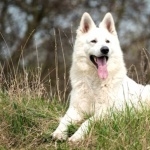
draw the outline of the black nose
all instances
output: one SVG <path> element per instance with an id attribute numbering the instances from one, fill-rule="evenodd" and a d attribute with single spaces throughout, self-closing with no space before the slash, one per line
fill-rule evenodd
<path id="1" fill-rule="evenodd" d="M 100 50 L 102 54 L 108 54 L 109 50 L 110 49 L 106 46 L 103 46 Z"/>

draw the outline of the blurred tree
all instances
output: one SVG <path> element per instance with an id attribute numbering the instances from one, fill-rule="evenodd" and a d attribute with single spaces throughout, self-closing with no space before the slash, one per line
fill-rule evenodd
<path id="1" fill-rule="evenodd" d="M 55 86 L 55 81 L 56 77 L 59 78 L 60 86 L 63 87 L 64 81 L 67 85 L 66 73 L 63 72 L 68 72 L 68 68 L 70 65 L 74 39 L 75 35 L 75 31 L 78 27 L 81 16 L 86 11 L 90 13 L 96 23 L 100 21 L 106 12 L 111 11 L 115 19 L 116 25 L 120 39 L 122 47 L 126 55 L 127 64 L 131 66 L 131 61 L 136 63 L 139 56 L 136 51 L 144 47 L 149 50 L 150 46 L 150 43 L 148 42 L 150 38 L 150 30 L 149 26 L 150 18 L 150 1 L 146 0 L 141 1 L 135 0 L 130 1 L 128 0 L 119 0 L 121 1 L 113 0 L 112 1 L 106 0 L 76 0 L 72 1 L 66 0 L 61 1 L 59 0 L 23 0 L 25 1 L 17 0 L 1 0 L 0 3 L 0 55 L 0 62 L 3 67 L 5 75 L 7 76 L 11 73 L 16 75 L 16 67 L 17 71 L 22 69 L 25 67 L 30 68 L 34 68 L 38 66 L 42 67 L 42 74 L 41 78 L 48 81 L 47 75 L 49 72 L 52 79 L 52 85 Z M 57 52 L 58 58 L 54 56 Z M 57 76 L 55 70 L 58 69 Z M 64 59 L 64 54 L 65 56 L 65 62 Z M 58 60 L 58 66 L 57 63 L 57 58 Z"/>

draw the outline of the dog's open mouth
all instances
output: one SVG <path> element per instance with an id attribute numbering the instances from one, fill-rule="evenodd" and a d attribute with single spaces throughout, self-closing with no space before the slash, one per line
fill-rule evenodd
<path id="1" fill-rule="evenodd" d="M 98 74 L 101 79 L 106 79 L 108 75 L 107 66 L 108 56 L 105 56 L 97 57 L 93 55 L 92 56 L 91 54 L 90 59 L 95 66 L 96 66 L 98 70 Z"/>

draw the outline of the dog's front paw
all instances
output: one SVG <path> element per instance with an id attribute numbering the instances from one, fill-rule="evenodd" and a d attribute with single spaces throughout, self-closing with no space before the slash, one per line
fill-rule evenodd
<path id="1" fill-rule="evenodd" d="M 55 130 L 52 134 L 52 137 L 53 139 L 62 141 L 67 139 L 67 133 L 65 132 L 63 132 L 59 130 Z"/>
<path id="2" fill-rule="evenodd" d="M 78 142 L 84 139 L 84 135 L 83 137 L 82 135 L 75 132 L 68 140 L 70 142 Z"/>

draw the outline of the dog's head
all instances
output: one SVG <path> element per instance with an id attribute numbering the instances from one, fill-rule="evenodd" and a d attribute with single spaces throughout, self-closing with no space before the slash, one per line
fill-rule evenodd
<path id="1" fill-rule="evenodd" d="M 113 18 L 111 14 L 112 13 L 107 13 L 104 17 L 102 21 L 97 28 L 91 17 L 88 13 L 84 13 L 81 19 L 80 25 L 77 31 L 77 37 L 78 41 L 82 41 L 82 46 L 84 47 L 84 51 L 86 55 L 89 59 L 90 63 L 92 63 L 93 66 L 97 68 L 99 77 L 102 79 L 106 79 L 108 75 L 108 68 L 107 66 L 110 61 L 110 56 L 111 58 L 114 54 L 114 57 L 119 54 L 122 56 L 122 52 L 121 52 L 117 34 L 115 27 Z"/>

